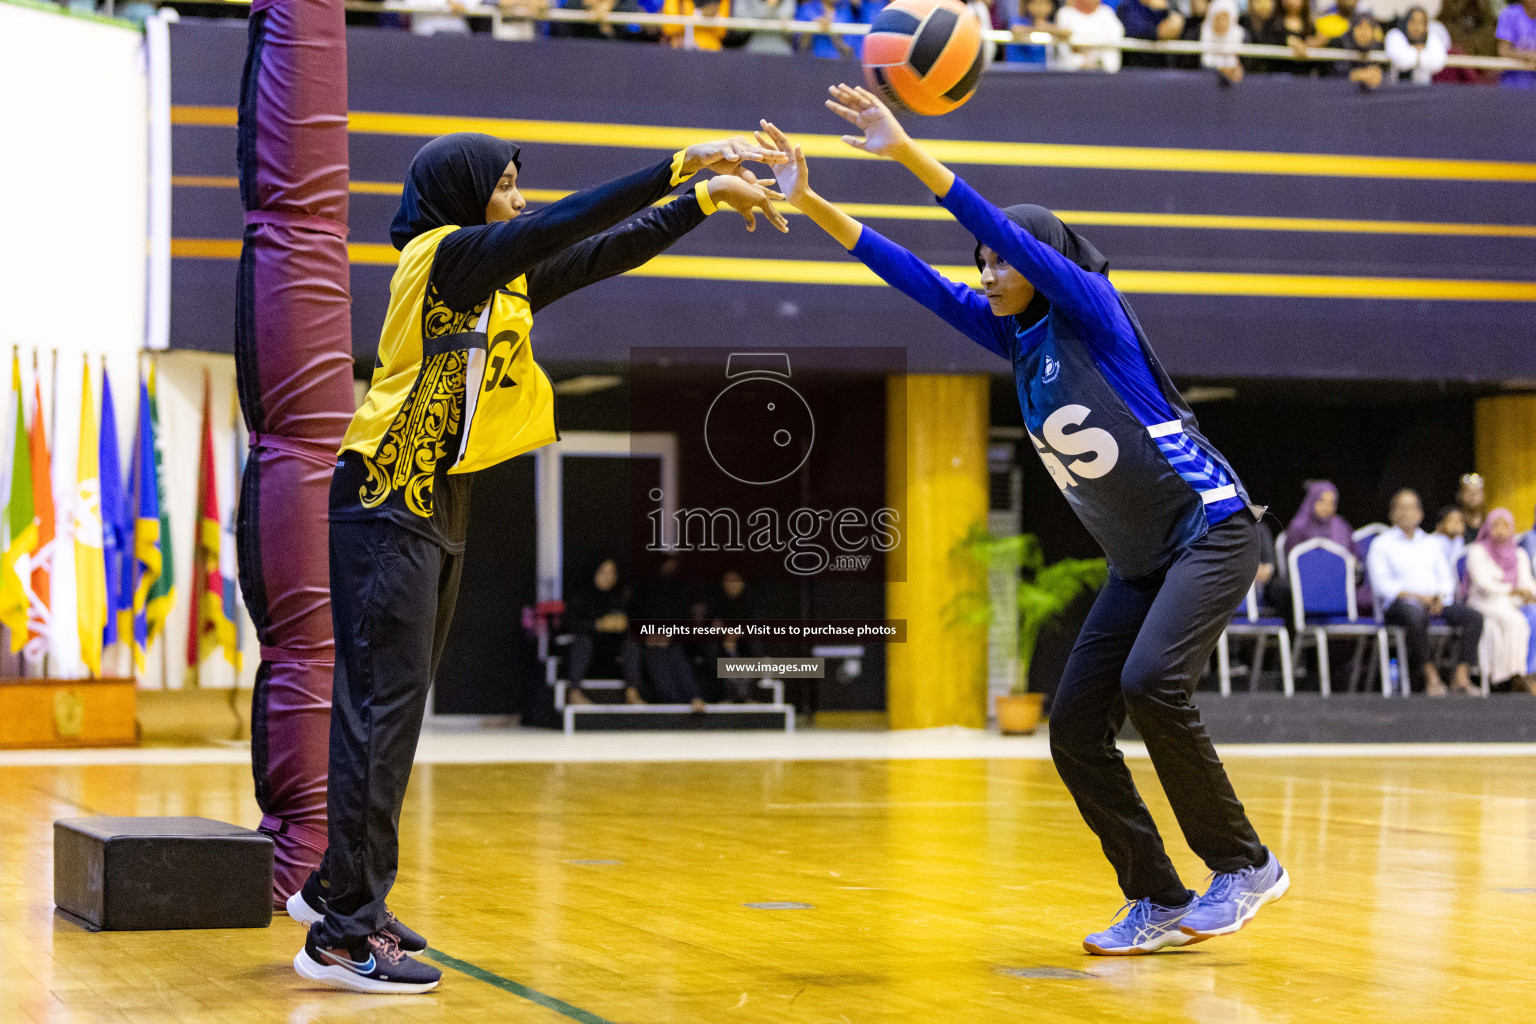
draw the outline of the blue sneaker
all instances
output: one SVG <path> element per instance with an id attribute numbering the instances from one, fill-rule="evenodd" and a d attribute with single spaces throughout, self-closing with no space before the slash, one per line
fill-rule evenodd
<path id="1" fill-rule="evenodd" d="M 1264 865 L 1235 872 L 1215 873 L 1207 892 L 1199 897 L 1179 927 L 1187 935 L 1202 939 L 1231 934 L 1241 929 L 1264 906 L 1281 898 L 1290 887 L 1289 877 L 1271 851 Z"/>
<path id="2" fill-rule="evenodd" d="M 1112 924 L 1110 928 L 1087 936 L 1083 943 L 1085 950 L 1096 955 L 1115 956 L 1138 955 L 1152 953 L 1164 948 L 1182 946 L 1203 940 L 1181 932 L 1180 925 L 1194 906 L 1193 902 L 1183 907 L 1170 909 L 1153 904 L 1148 898 L 1126 903 L 1121 910 L 1126 916 Z"/>

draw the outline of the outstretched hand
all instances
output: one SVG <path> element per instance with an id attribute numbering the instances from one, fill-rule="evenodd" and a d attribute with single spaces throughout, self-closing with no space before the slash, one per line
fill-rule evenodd
<path id="1" fill-rule="evenodd" d="M 783 163 L 787 158 L 771 149 L 765 149 L 744 138 L 737 137 L 692 145 L 685 150 L 682 171 L 686 177 L 705 169 L 721 175 L 734 175 L 745 178 L 749 183 L 757 181 L 755 175 L 743 168 L 742 164 L 747 161 L 769 164 Z"/>
<path id="2" fill-rule="evenodd" d="M 783 216 L 773 205 L 773 200 L 783 200 L 785 196 L 766 186 L 774 184 L 774 179 L 748 180 L 741 176 L 722 174 L 710 179 L 708 185 L 710 198 L 718 206 L 727 206 L 737 211 L 742 217 L 749 232 L 755 231 L 755 218 L 757 213 L 763 214 L 773 226 L 783 233 L 788 233 L 788 226 Z"/>
<path id="3" fill-rule="evenodd" d="M 828 108 L 861 131 L 863 136 L 844 135 L 841 140 L 849 146 L 884 158 L 895 158 L 911 140 L 889 108 L 872 93 L 863 87 L 852 87 L 841 83 L 828 89 L 832 98 L 825 102 Z"/>
<path id="4" fill-rule="evenodd" d="M 787 136 L 771 122 L 761 120 L 762 130 L 755 134 L 758 141 L 765 149 L 770 148 L 788 158 L 778 169 L 776 183 L 790 203 L 798 207 L 809 192 L 807 164 L 801 147 L 791 143 Z"/>

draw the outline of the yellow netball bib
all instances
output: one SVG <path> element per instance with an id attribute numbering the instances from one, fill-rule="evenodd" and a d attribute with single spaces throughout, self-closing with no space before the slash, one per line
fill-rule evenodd
<path id="1" fill-rule="evenodd" d="M 445 465 L 450 473 L 475 472 L 557 440 L 553 389 L 547 376 L 533 360 L 530 343 L 532 313 L 526 294 L 526 279 L 521 277 L 471 310 L 451 310 L 437 295 L 429 280 L 438 244 L 456 227 L 446 226 L 418 236 L 405 247 L 391 284 L 391 297 L 369 392 L 353 419 L 340 447 L 363 454 L 369 475 L 358 496 L 364 507 L 375 507 L 397 494 L 413 514 L 429 518 L 433 511 L 433 480 Z"/>

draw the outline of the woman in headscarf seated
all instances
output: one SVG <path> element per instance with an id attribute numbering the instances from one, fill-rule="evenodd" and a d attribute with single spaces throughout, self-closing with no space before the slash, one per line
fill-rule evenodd
<path id="1" fill-rule="evenodd" d="M 1349 522 L 1338 513 L 1338 490 L 1329 480 L 1310 481 L 1304 501 L 1284 532 L 1287 555 L 1303 542 L 1320 538 L 1330 541 L 1357 557 L 1357 610 L 1362 617 L 1369 618 L 1373 613 L 1372 592 L 1365 579 L 1364 566 L 1353 540 L 1353 530 Z M 1290 609 L 1290 584 L 1288 567 L 1283 560 L 1280 569 L 1284 587 L 1271 587 L 1271 599 L 1287 615 Z"/>
<path id="2" fill-rule="evenodd" d="M 1201 65 L 1215 69 L 1222 77 L 1222 82 L 1236 84 L 1242 80 L 1244 70 L 1242 62 L 1234 50 L 1246 40 L 1246 33 L 1239 23 L 1239 16 L 1235 0 L 1212 0 L 1207 9 L 1205 18 L 1200 27 L 1200 39 L 1207 51 L 1201 55 Z"/>
<path id="3" fill-rule="evenodd" d="M 1331 73 L 1337 76 L 1346 77 L 1363 91 L 1370 91 L 1379 87 L 1384 79 L 1384 70 L 1382 65 L 1370 59 L 1368 55 L 1377 46 L 1378 26 L 1369 13 L 1358 12 L 1351 18 L 1349 31 L 1344 35 L 1329 42 L 1327 47 L 1347 51 L 1353 51 L 1334 63 Z"/>
<path id="4" fill-rule="evenodd" d="M 1385 46 L 1394 74 L 1398 81 L 1421 85 L 1430 85 L 1433 77 L 1445 67 L 1450 41 L 1449 33 L 1442 24 L 1431 21 L 1425 9 L 1419 5 L 1409 9 L 1400 20 L 1399 24 L 1386 34 Z"/>
<path id="5" fill-rule="evenodd" d="M 1529 664 L 1531 624 L 1525 610 L 1536 598 L 1536 583 L 1529 557 L 1514 541 L 1515 530 L 1512 513 L 1506 508 L 1495 508 L 1487 514 L 1476 541 L 1467 548 L 1468 605 L 1483 615 L 1484 625 L 1479 658 L 1488 666 L 1493 686 L 1509 685 L 1516 692 L 1532 692 Z"/>

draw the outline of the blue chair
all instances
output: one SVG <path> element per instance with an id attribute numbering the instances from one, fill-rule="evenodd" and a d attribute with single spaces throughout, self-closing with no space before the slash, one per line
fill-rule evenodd
<path id="1" fill-rule="evenodd" d="M 1219 638 L 1217 652 L 1221 696 L 1231 696 L 1231 669 L 1229 635 L 1256 637 L 1253 659 L 1249 671 L 1249 691 L 1253 691 L 1262 672 L 1268 638 L 1274 636 L 1278 642 L 1283 693 L 1288 698 L 1294 696 L 1294 679 L 1292 665 L 1290 632 L 1283 617 L 1260 617 L 1256 586 L 1250 586 L 1243 606 Z"/>
<path id="2" fill-rule="evenodd" d="M 1336 635 L 1354 637 L 1360 645 L 1375 637 L 1383 695 L 1391 696 L 1388 666 L 1388 634 L 1380 623 L 1359 617 L 1356 605 L 1356 560 L 1353 553 L 1327 539 L 1317 538 L 1299 544 L 1286 554 L 1291 582 L 1295 636 L 1293 658 L 1299 658 L 1304 643 L 1310 639 L 1317 647 L 1321 695 L 1331 695 L 1331 669 L 1327 641 Z"/>

